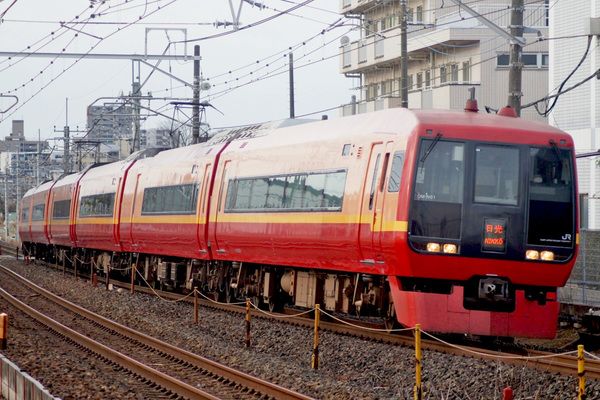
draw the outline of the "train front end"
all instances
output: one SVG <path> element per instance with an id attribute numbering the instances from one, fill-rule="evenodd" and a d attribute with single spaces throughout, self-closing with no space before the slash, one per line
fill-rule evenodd
<path id="1" fill-rule="evenodd" d="M 419 322 L 424 330 L 467 333 L 478 335 L 513 337 L 555 337 L 558 314 L 557 287 L 563 286 L 568 278 L 575 261 L 578 240 L 575 165 L 573 142 L 570 136 L 557 130 L 544 131 L 541 124 L 528 123 L 516 118 L 493 117 L 493 120 L 515 120 L 505 124 L 491 124 L 477 127 L 480 116 L 469 124 L 443 129 L 424 129 L 415 137 L 410 176 L 411 182 L 406 204 L 408 225 L 403 262 L 396 279 L 389 280 L 398 320 L 409 327 Z"/>

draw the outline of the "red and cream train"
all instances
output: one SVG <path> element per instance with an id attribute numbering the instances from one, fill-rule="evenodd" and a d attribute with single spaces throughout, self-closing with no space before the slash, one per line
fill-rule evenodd
<path id="1" fill-rule="evenodd" d="M 254 126 L 217 134 L 209 142 L 165 151 L 142 151 L 116 163 L 95 166 L 30 189 L 22 199 L 19 229 L 24 250 L 40 258 L 93 260 L 101 272 L 135 263 L 147 282 L 184 290 L 196 286 L 229 300 L 249 296 L 274 308 L 287 304 L 310 308 L 317 303 L 331 312 L 388 318 L 409 327 L 419 322 L 424 330 L 498 336 L 553 337 L 559 312 L 555 289 L 566 282 L 575 261 L 577 247 L 576 190 L 573 142 L 568 134 L 548 126 L 515 118 L 466 112 L 390 110 L 320 122 Z"/>

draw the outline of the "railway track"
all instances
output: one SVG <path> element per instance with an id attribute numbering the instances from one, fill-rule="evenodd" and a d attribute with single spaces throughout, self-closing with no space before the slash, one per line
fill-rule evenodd
<path id="1" fill-rule="evenodd" d="M 573 355 L 564 355 L 529 349 L 516 349 L 509 351 L 496 351 L 476 346 L 450 343 L 426 338 L 427 334 L 422 341 L 422 348 L 426 351 L 435 351 L 448 354 L 491 360 L 497 359 L 510 364 L 530 367 L 545 371 L 559 373 L 565 375 L 577 376 L 577 357 Z M 351 325 L 328 321 L 322 317 L 319 328 L 324 331 L 402 346 L 412 347 L 415 343 L 411 335 L 395 334 L 368 329 L 374 327 L 372 323 L 351 320 Z M 199 305 L 231 313 L 244 314 L 244 309 L 238 305 L 218 303 L 207 300 L 199 300 Z M 586 377 L 593 379 L 600 379 L 600 360 L 586 359 Z M 312 319 L 305 316 L 292 316 L 286 315 L 285 322 L 298 326 L 312 328 L 314 323 Z M 160 292 L 161 297 L 171 300 L 178 300 L 192 302 L 190 298 L 184 299 L 184 295 L 168 292 Z M 136 286 L 136 291 L 154 296 L 153 289 L 145 287 Z M 129 288 L 129 283 L 111 279 L 110 283 L 117 287 Z M 265 313 L 254 312 L 253 318 L 278 319 Z"/>
<path id="2" fill-rule="evenodd" d="M 236 370 L 173 346 L 97 315 L 57 296 L 14 273 L 0 264 L 0 275 L 4 275 L 3 288 L 9 287 L 36 305 L 43 313 L 19 300 L 4 289 L 0 289 L 0 296 L 16 308 L 37 320 L 79 346 L 83 347 L 125 370 L 152 386 L 159 386 L 166 392 L 182 398 L 199 399 L 233 398 L 240 399 L 308 399 L 308 397 Z M 51 313 L 63 321 L 69 321 L 69 327 L 45 315 Z M 135 358 L 125 355 L 134 354 Z"/>

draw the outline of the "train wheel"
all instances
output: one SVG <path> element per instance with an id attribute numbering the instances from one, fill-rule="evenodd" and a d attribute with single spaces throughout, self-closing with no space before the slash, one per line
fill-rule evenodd
<path id="1" fill-rule="evenodd" d="M 275 297 L 270 297 L 268 301 L 268 308 L 270 312 L 277 312 L 281 311 L 282 307 L 282 305 L 280 301 Z"/>

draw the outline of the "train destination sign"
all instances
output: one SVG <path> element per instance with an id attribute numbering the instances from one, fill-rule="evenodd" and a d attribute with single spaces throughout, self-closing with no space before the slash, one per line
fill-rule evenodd
<path id="1" fill-rule="evenodd" d="M 484 230 L 482 247 L 483 251 L 505 252 L 506 244 L 506 219 L 500 219 L 484 218 Z"/>

